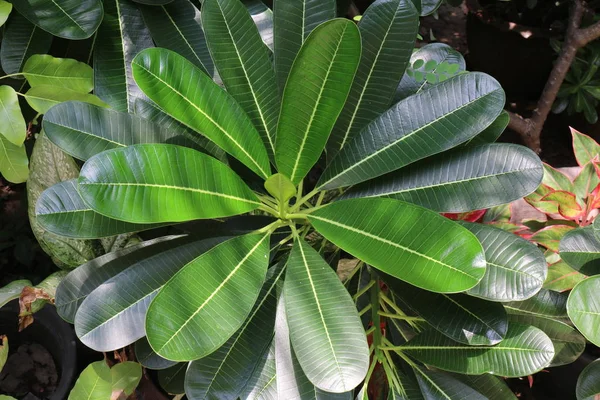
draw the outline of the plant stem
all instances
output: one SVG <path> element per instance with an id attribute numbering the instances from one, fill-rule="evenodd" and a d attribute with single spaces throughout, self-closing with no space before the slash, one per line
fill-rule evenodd
<path id="1" fill-rule="evenodd" d="M 21 76 L 24 74 L 22 73 L 13 73 L 15 74 L 10 74 L 2 76 L 0 76 L 0 80 L 1 79 L 9 78 L 17 76 Z"/>
<path id="2" fill-rule="evenodd" d="M 307 220 L 308 218 L 307 214 L 301 213 L 289 213 L 286 215 L 286 219 L 300 219 Z"/>
<path id="3" fill-rule="evenodd" d="M 271 207 L 264 203 L 257 208 L 259 209 L 270 214 L 271 214 L 277 218 L 279 218 L 279 211 Z"/>
<path id="4" fill-rule="evenodd" d="M 414 316 L 409 316 L 394 314 L 393 313 L 379 312 L 379 315 L 383 317 L 393 318 L 395 319 L 407 321 L 425 321 L 423 318 Z"/>
<path id="5" fill-rule="evenodd" d="M 376 282 L 375 280 L 371 280 L 367 285 L 356 293 L 356 294 L 352 296 L 353 300 L 355 300 L 357 299 L 369 290 Z"/>
<path id="6" fill-rule="evenodd" d="M 377 279 L 371 288 L 371 298 L 372 322 L 375 329 L 373 333 L 373 343 L 375 346 L 375 350 L 374 359 L 378 359 L 378 362 L 382 362 L 383 356 L 379 348 L 382 342 L 381 323 L 379 311 L 379 298 L 380 292 L 379 283 Z"/>
<path id="7" fill-rule="evenodd" d="M 254 233 L 258 234 L 265 233 L 271 233 L 275 231 L 277 229 L 283 226 L 287 225 L 287 223 L 280 220 L 277 220 L 264 227 L 253 232 Z"/>
<path id="8" fill-rule="evenodd" d="M 305 196 L 299 199 L 289 211 L 293 213 L 299 210 L 302 205 L 303 205 L 315 195 L 320 192 L 319 191 L 318 189 L 314 189 L 314 190 L 310 192 Z M 300 190 L 298 193 L 300 194 Z"/>
<path id="9" fill-rule="evenodd" d="M 320 192 L 319 196 L 315 205 L 315 207 L 319 207 L 322 203 L 323 200 L 326 193 L 327 192 L 324 191 Z"/>

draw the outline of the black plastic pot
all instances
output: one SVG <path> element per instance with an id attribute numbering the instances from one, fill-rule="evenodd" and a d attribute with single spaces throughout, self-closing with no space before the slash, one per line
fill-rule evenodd
<path id="1" fill-rule="evenodd" d="M 18 303 L 16 299 L 0 309 L 0 333 L 8 336 L 10 348 L 16 349 L 21 343 L 35 342 L 46 348 L 53 357 L 59 376 L 57 388 L 47 399 L 52 400 L 63 400 L 67 398 L 77 376 L 76 343 L 76 337 L 71 326 L 60 318 L 53 306 L 46 306 L 34 315 L 34 323 L 21 332 L 17 331 L 18 315 Z"/>

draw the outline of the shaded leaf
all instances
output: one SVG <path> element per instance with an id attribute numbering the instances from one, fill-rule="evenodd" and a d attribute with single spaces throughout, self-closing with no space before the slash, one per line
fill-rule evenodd
<path id="1" fill-rule="evenodd" d="M 559 249 L 559 253 L 562 259 L 573 268 L 585 275 L 593 275 L 600 274 L 600 242 L 594 233 L 600 226 L 600 219 L 598 223 L 594 222 L 594 227 L 587 227 L 578 229 L 574 229 L 566 233 L 560 241 Z"/>
<path id="2" fill-rule="evenodd" d="M 424 368 L 413 367 L 415 375 L 421 389 L 421 392 L 425 399 L 445 399 L 450 400 L 452 399 L 487 400 L 487 398 L 466 384 L 446 373 L 433 371 L 429 371 Z"/>
<path id="3" fill-rule="evenodd" d="M 188 363 L 179 363 L 171 367 L 158 371 L 158 380 L 161 387 L 167 392 L 173 394 L 183 394 L 185 390 L 184 388 L 185 376 L 186 370 L 188 366 Z"/>
<path id="4" fill-rule="evenodd" d="M 576 392 L 577 400 L 596 400 L 600 394 L 600 360 L 596 360 L 588 365 L 580 374 L 577 381 Z"/>
<path id="5" fill-rule="evenodd" d="M 567 317 L 567 309 L 566 309 L 568 294 L 564 293 L 560 293 L 545 289 L 541 289 L 536 295 L 524 301 L 504 303 L 504 305 L 508 312 L 511 313 L 542 316 L 552 318 L 563 318 Z"/>
<path id="6" fill-rule="evenodd" d="M 154 352 L 151 347 L 146 337 L 144 337 L 135 342 L 135 352 L 136 358 L 143 367 L 154 370 L 159 370 L 166 369 L 173 366 L 177 364 L 177 362 L 168 360 L 163 358 Z"/>
<path id="7" fill-rule="evenodd" d="M 24 17 L 18 13 L 13 13 L 5 28 L 0 49 L 0 58 L 3 71 L 7 74 L 15 74 L 21 72 L 26 61 L 34 54 L 44 54 L 49 51 L 52 41 L 52 35 L 36 26 L 30 22 Z"/>
<path id="8" fill-rule="evenodd" d="M 469 145 L 474 145 L 494 143 L 501 135 L 507 127 L 510 120 L 509 114 L 505 111 L 503 111 L 490 126 L 489 126 L 467 143 Z"/>

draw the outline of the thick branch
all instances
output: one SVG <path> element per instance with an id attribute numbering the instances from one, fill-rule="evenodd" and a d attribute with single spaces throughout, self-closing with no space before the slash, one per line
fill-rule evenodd
<path id="1" fill-rule="evenodd" d="M 577 50 L 592 41 L 600 37 L 600 22 L 586 28 L 580 29 L 580 25 L 585 8 L 582 0 L 575 0 L 569 17 L 567 33 L 560 53 L 556 61 L 548 79 L 531 118 L 525 119 L 513 114 L 509 123 L 510 128 L 520 134 L 527 146 L 540 154 L 540 139 L 541 131 L 568 71 L 576 56 Z"/>

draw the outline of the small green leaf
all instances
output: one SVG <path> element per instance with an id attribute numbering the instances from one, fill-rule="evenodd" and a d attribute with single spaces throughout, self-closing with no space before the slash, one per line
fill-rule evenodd
<path id="1" fill-rule="evenodd" d="M 27 157 L 26 150 L 24 145 L 17 146 L 7 140 L 4 136 L 0 135 L 0 172 L 5 179 L 13 183 L 21 183 L 27 181 L 29 174 L 29 161 Z"/>
<path id="2" fill-rule="evenodd" d="M 69 89 L 82 93 L 88 93 L 94 88 L 93 77 L 93 70 L 89 65 L 72 59 L 62 58 L 58 58 L 48 55 L 41 55 L 37 54 L 30 57 L 25 64 L 23 68 L 23 73 L 31 87 L 43 85 Z"/>
<path id="3" fill-rule="evenodd" d="M 417 59 L 417 60 L 413 62 L 412 67 L 413 70 L 419 69 L 425 65 L 425 61 L 422 59 Z"/>
<path id="4" fill-rule="evenodd" d="M 4 136 L 10 143 L 16 146 L 21 146 L 26 138 L 26 123 L 23 117 L 16 92 L 11 86 L 0 86 L 0 134 Z"/>
<path id="5" fill-rule="evenodd" d="M 4 335 L 0 335 L 0 372 L 2 372 L 2 370 L 8 358 L 9 348 L 9 346 L 8 337 Z"/>
<path id="6" fill-rule="evenodd" d="M 577 400 L 597 400 L 600 395 L 600 358 L 587 366 L 580 374 L 577 381 L 576 392 Z"/>
<path id="7" fill-rule="evenodd" d="M 570 293 L 567 303 L 567 311 L 569 317 L 577 329 L 591 342 L 596 345 L 600 345 L 600 331 L 597 326 L 600 326 L 600 302 L 597 301 L 597 296 L 600 291 L 600 275 L 588 278 L 577 284 Z"/>
<path id="8" fill-rule="evenodd" d="M 104 360 L 92 363 L 86 367 L 77 380 L 69 395 L 68 400 L 79 400 L 86 399 L 95 400 L 110 399 L 112 392 L 112 378 L 110 369 Z"/>
<path id="9" fill-rule="evenodd" d="M 273 175 L 266 180 L 264 184 L 265 188 L 272 196 L 280 201 L 280 202 L 285 203 L 294 196 L 296 195 L 296 189 L 294 185 L 285 175 L 279 173 Z"/>
<path id="10" fill-rule="evenodd" d="M 109 105 L 105 103 L 95 95 L 87 93 L 83 93 L 64 88 L 45 85 L 40 85 L 30 88 L 25 94 L 25 98 L 30 106 L 36 111 L 41 114 L 44 114 L 53 106 L 66 101 L 79 101 L 103 107 L 109 107 Z"/>
<path id="11" fill-rule="evenodd" d="M 136 362 L 126 361 L 127 362 L 122 362 L 115 365 L 110 369 L 112 380 L 112 398 L 117 398 L 120 396 L 126 397 L 132 394 L 142 378 L 142 369 L 140 364 Z"/>
<path id="12" fill-rule="evenodd" d="M 2 0 L 0 0 L 0 26 L 3 26 L 6 21 L 8 18 L 12 10 L 12 4 L 6 1 Z"/>

